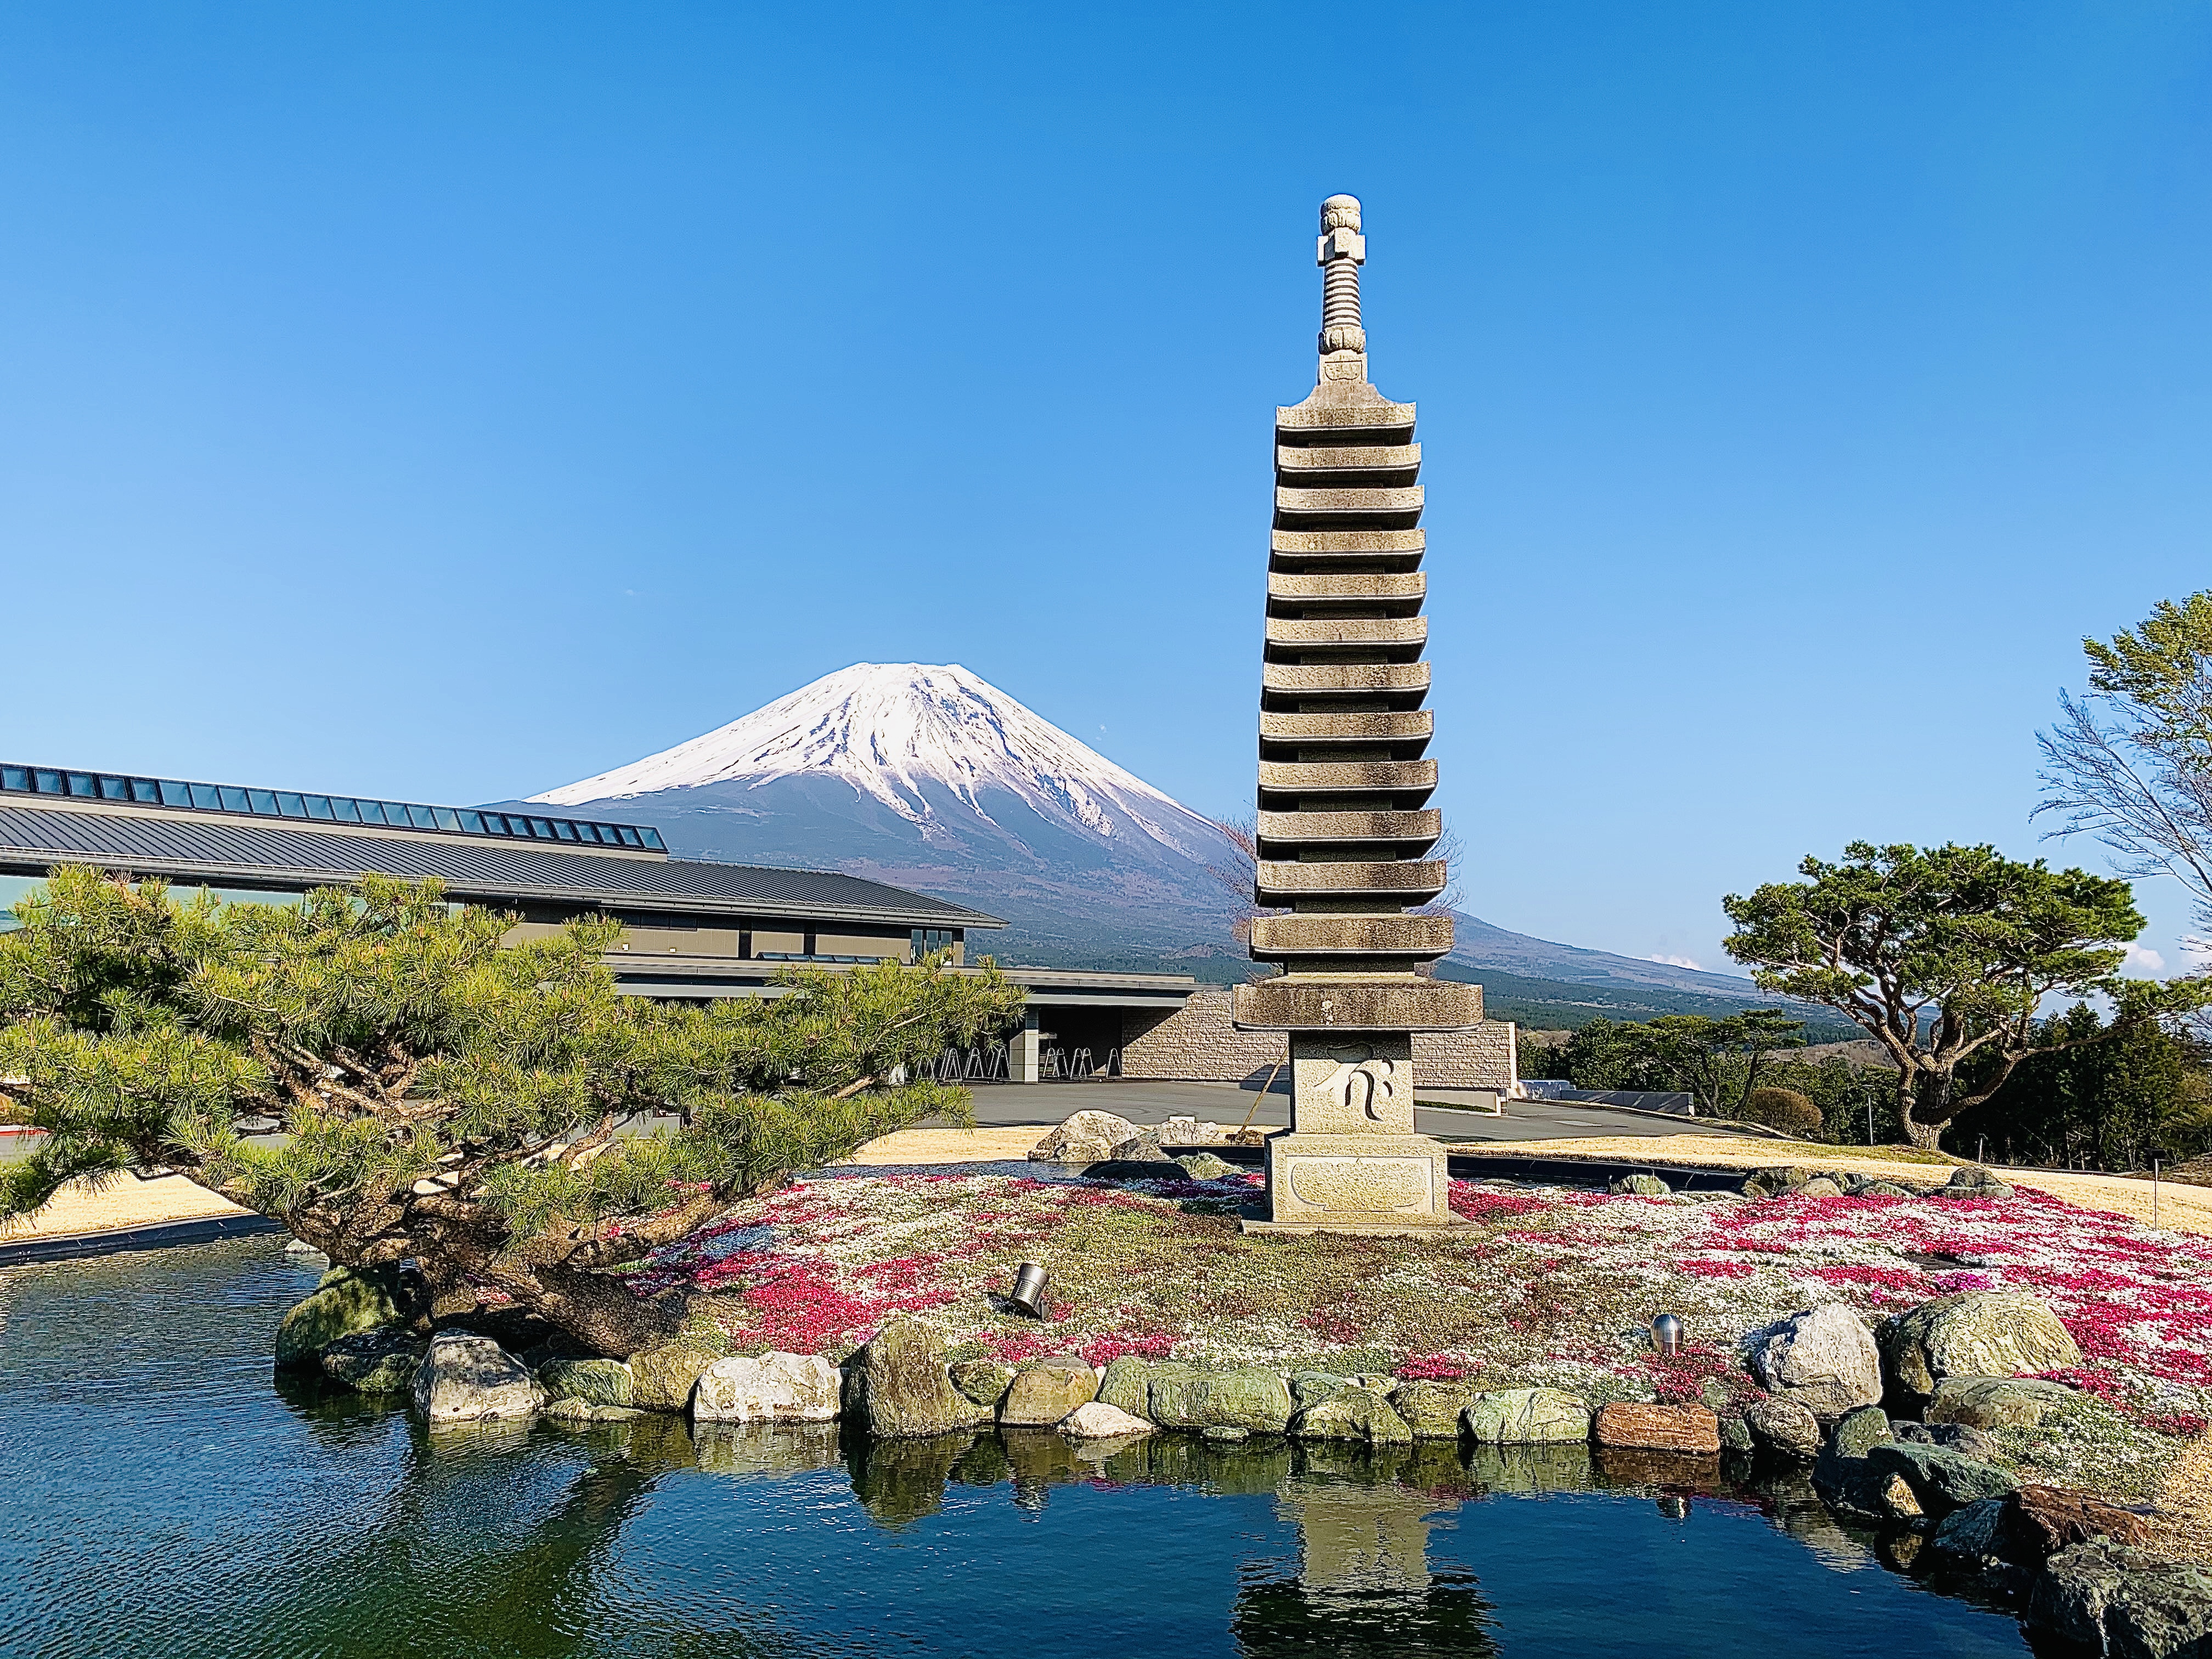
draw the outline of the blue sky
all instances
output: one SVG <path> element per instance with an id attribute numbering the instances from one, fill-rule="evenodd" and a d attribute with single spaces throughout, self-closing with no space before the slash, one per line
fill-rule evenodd
<path id="1" fill-rule="evenodd" d="M 1 9 L 0 560 L 10 605 L 0 739 L 6 757 L 435 799 L 489 799 L 543 789 L 688 738 L 854 660 L 961 662 L 1199 810 L 1231 811 L 1249 796 L 1273 408 L 1311 386 L 1316 204 L 1337 190 L 1366 200 L 1368 318 L 1376 383 L 1423 409 L 1443 805 L 1466 842 L 1468 908 L 1545 937 L 1720 966 L 1718 900 L 1851 840 L 1984 840 L 2034 854 L 2035 732 L 2081 671 L 2078 641 L 2212 581 L 2212 10 L 2200 4 L 1605 4 L 1228 8 L 110 5 Z M 2150 945 L 2173 966 L 2186 905 L 2152 887 Z"/>

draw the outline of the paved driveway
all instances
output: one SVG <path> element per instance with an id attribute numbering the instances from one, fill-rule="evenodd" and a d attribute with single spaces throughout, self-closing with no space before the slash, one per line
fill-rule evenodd
<path id="1" fill-rule="evenodd" d="M 973 1086 L 975 1117 L 981 1126 L 1050 1125 L 1080 1109 L 1111 1111 L 1139 1125 L 1158 1124 L 1171 1115 L 1190 1115 L 1234 1127 L 1248 1121 L 1257 1126 L 1280 1127 L 1289 1123 L 1289 1098 L 1280 1091 L 1264 1096 L 1235 1084 L 1111 1081 Z M 1506 1102 L 1504 1116 L 1448 1109 L 1441 1102 L 1467 1096 L 1468 1091 L 1422 1089 L 1414 1119 L 1419 1132 L 1455 1139 L 1510 1141 L 1631 1134 L 1710 1134 L 1729 1127 L 1706 1119 L 1674 1119 L 1583 1103 L 1537 1100 Z"/>

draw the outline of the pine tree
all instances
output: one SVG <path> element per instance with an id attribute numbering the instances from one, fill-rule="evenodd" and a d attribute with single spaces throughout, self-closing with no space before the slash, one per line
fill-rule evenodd
<path id="1" fill-rule="evenodd" d="M 1022 994 L 994 969 L 956 974 L 943 961 L 787 974 L 779 995 L 692 1006 L 620 996 L 603 957 L 620 928 L 600 918 L 573 922 L 557 936 L 501 948 L 514 918 L 445 902 L 439 884 L 366 878 L 353 890 L 318 890 L 295 908 L 179 899 L 162 883 L 66 866 L 15 908 L 21 926 L 0 937 L 0 1097 L 9 1119 L 46 1132 L 28 1158 L 0 1171 L 0 1218 L 35 1212 L 66 1182 L 164 1166 L 283 1224 L 343 1266 L 417 1261 L 438 1308 L 504 1297 L 599 1352 L 626 1355 L 676 1326 L 681 1309 L 635 1298 L 617 1271 L 784 1178 L 927 1115 L 971 1121 L 966 1091 L 927 1080 L 945 1048 L 972 1044 L 1018 1012 Z"/>

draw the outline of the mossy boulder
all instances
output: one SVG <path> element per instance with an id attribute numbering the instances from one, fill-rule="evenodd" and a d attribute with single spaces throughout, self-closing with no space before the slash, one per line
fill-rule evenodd
<path id="1" fill-rule="evenodd" d="M 990 1359 L 975 1358 L 953 1363 L 949 1369 L 949 1377 L 955 1389 L 970 1401 L 988 1410 L 995 1409 L 1015 1376 L 1014 1367 Z"/>
<path id="2" fill-rule="evenodd" d="M 550 1402 L 575 1400 L 590 1406 L 631 1408 L 636 1405 L 635 1379 L 630 1365 L 611 1358 L 568 1359 L 552 1359 L 537 1373 Z"/>
<path id="3" fill-rule="evenodd" d="M 628 1361 L 632 1375 L 632 1406 L 645 1410 L 672 1413 L 685 1413 L 699 1376 L 719 1356 L 702 1346 L 692 1343 L 674 1342 L 638 1351 Z"/>
<path id="4" fill-rule="evenodd" d="M 1879 1334 L 1879 1346 L 1888 1377 L 1902 1393 L 1925 1401 L 1935 1395 L 1939 1383 L 1948 1377 L 2019 1377 L 2080 1366 L 2081 1351 L 2046 1304 L 2029 1293 L 2014 1290 L 1956 1292 L 1921 1304 L 1887 1322 Z"/>
<path id="5" fill-rule="evenodd" d="M 1352 1385 L 1349 1376 L 1309 1369 L 1294 1371 L 1288 1376 L 1287 1382 L 1295 1405 L 1301 1407 L 1317 1403 L 1330 1397 L 1343 1388 Z"/>
<path id="6" fill-rule="evenodd" d="M 352 1334 L 325 1345 L 315 1356 L 325 1376 L 364 1395 L 405 1394 L 428 1346 L 428 1340 L 414 1337 L 404 1326 L 392 1325 Z"/>
<path id="7" fill-rule="evenodd" d="M 1475 1392 L 1468 1385 L 1436 1381 L 1416 1381 L 1401 1385 L 1388 1396 L 1391 1407 L 1407 1425 L 1416 1439 L 1455 1439 L 1460 1432 L 1462 1415 Z"/>
<path id="8" fill-rule="evenodd" d="M 1674 1190 L 1665 1180 L 1650 1173 L 1635 1173 L 1617 1178 L 1610 1182 L 1608 1191 L 1620 1195 L 1667 1196 Z"/>
<path id="9" fill-rule="evenodd" d="M 1000 1423 L 1012 1426 L 1051 1426 L 1058 1424 L 1077 1407 L 1096 1401 L 1098 1379 L 1093 1370 L 1079 1358 L 1062 1356 L 1027 1362 L 1018 1369 L 997 1408 Z"/>
<path id="10" fill-rule="evenodd" d="M 1212 1153 L 1200 1153 L 1180 1155 L 1174 1159 L 1191 1180 L 1215 1182 L 1236 1172 L 1237 1168 Z"/>
<path id="11" fill-rule="evenodd" d="M 1937 1383 L 1923 1416 L 1929 1424 L 1957 1424 L 1984 1430 L 2017 1426 L 2037 1426 L 2077 1399 L 2076 1392 L 2061 1384 L 2032 1377 L 1946 1376 Z"/>
<path id="12" fill-rule="evenodd" d="M 847 1369 L 845 1409 L 870 1436 L 888 1439 L 916 1439 L 939 1436 L 974 1427 L 987 1413 L 953 1387 L 949 1376 L 945 1344 L 937 1332 L 915 1320 L 896 1316 L 855 1352 Z"/>
<path id="13" fill-rule="evenodd" d="M 1893 1440 L 1890 1421 L 1881 1406 L 1868 1406 L 1845 1413 L 1830 1433 L 1815 1462 L 1812 1479 L 1816 1492 L 1832 1507 L 1861 1516 L 1881 1519 L 1889 1518 L 1881 1495 L 1893 1475 L 1889 1472 L 1877 1472 L 1867 1460 L 1873 1447 Z"/>
<path id="14" fill-rule="evenodd" d="M 1412 1429 L 1382 1396 L 1363 1388 L 1346 1388 L 1322 1401 L 1299 1408 L 1288 1422 L 1288 1432 L 1294 1439 L 1358 1441 L 1370 1444 L 1411 1444 L 1413 1439 Z"/>
<path id="15" fill-rule="evenodd" d="M 1170 1364 L 1154 1367 L 1149 1376 L 1146 1408 L 1138 1413 L 1166 1428 L 1201 1430 L 1209 1427 L 1240 1427 L 1257 1432 L 1282 1433 L 1295 1407 L 1289 1388 L 1280 1374 L 1255 1367 L 1214 1370 L 1193 1365 Z"/>
<path id="16" fill-rule="evenodd" d="M 1873 1444 L 1867 1452 L 1867 1462 L 1875 1473 L 1898 1475 L 1909 1487 L 1921 1513 L 1937 1518 L 1977 1501 L 2005 1497 L 2017 1488 L 2017 1480 L 2003 1470 L 1941 1447 L 1893 1439 Z"/>
<path id="17" fill-rule="evenodd" d="M 1474 1395 L 1462 1413 L 1466 1431 L 1478 1443 L 1495 1444 L 1587 1443 L 1590 1431 L 1590 1413 L 1587 1403 L 1576 1395 L 1550 1388 L 1486 1391 Z"/>
<path id="18" fill-rule="evenodd" d="M 319 1350 L 339 1339 L 396 1324 L 412 1316 L 420 1297 L 416 1276 L 394 1263 L 362 1268 L 337 1267 L 322 1275 L 315 1291 L 289 1310 L 281 1321 L 275 1337 L 275 1359 L 279 1366 L 313 1365 Z"/>
<path id="19" fill-rule="evenodd" d="M 1134 1416 L 1144 1417 L 1148 1410 L 1149 1380 L 1154 1365 L 1136 1355 L 1123 1355 L 1107 1363 L 1095 1398 Z M 1011 1382 L 1012 1368 L 1006 1368 L 1006 1382 Z M 990 1403 L 995 1405 L 995 1395 Z"/>

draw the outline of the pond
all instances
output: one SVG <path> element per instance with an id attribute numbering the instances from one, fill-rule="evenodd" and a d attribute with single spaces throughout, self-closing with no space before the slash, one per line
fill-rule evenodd
<path id="1" fill-rule="evenodd" d="M 269 1338 L 282 1311 L 313 1287 L 314 1273 L 267 1237 L 0 1271 L 0 1653 L 22 1656 L 491 1656 L 1172 1655 L 1506 1655 L 1984 1656 L 2030 1650 L 2009 1616 L 1929 1590 L 1887 1561 L 1875 1534 L 1838 1525 L 1799 1479 L 1692 1480 L 1664 1465 L 1595 1464 L 1581 1447 L 1506 1459 L 1442 1445 L 1381 1456 L 1263 1443 L 1224 1449 L 1165 1435 L 1092 1465 L 1050 1432 L 842 1446 L 836 1427 L 692 1436 L 678 1420 L 472 1429 L 429 1441 L 402 1410 L 271 1380 Z"/>

